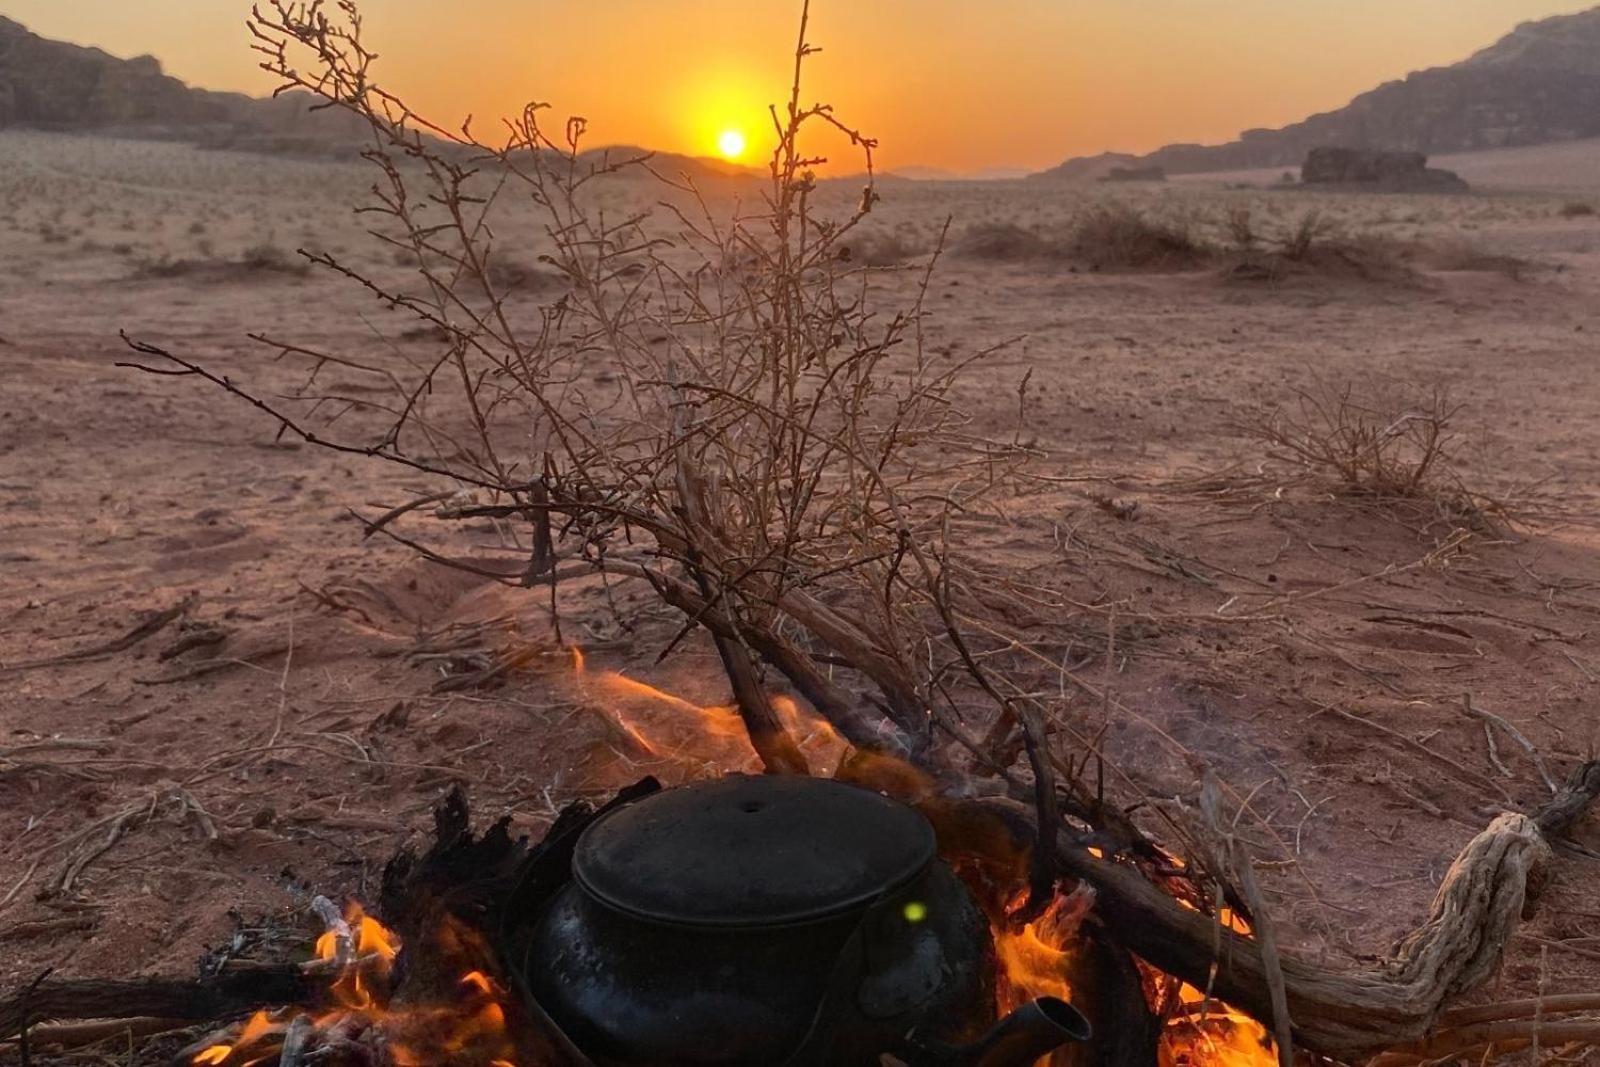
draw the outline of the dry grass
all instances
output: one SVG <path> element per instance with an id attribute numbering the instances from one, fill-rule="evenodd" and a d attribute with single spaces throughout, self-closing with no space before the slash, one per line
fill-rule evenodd
<path id="1" fill-rule="evenodd" d="M 1469 489 L 1462 482 L 1455 459 L 1460 440 L 1456 424 L 1461 409 L 1441 386 L 1420 387 L 1396 380 L 1363 385 L 1321 383 L 1299 392 L 1294 408 L 1280 408 L 1241 426 L 1246 435 L 1263 445 L 1269 458 L 1292 465 L 1309 481 L 1332 489 L 1339 495 L 1398 506 L 1413 514 L 1418 507 L 1454 528 L 1485 529 L 1504 508 L 1489 496 Z"/>

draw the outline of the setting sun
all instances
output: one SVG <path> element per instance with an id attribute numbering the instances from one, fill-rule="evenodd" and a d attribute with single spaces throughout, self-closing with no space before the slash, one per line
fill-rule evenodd
<path id="1" fill-rule="evenodd" d="M 746 137 L 740 130 L 729 129 L 722 132 L 718 138 L 718 149 L 722 156 L 729 160 L 736 160 L 744 155 L 747 145 Z"/>

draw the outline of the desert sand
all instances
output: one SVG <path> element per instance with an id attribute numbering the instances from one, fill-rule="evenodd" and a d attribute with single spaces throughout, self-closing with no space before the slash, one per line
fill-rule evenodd
<path id="1" fill-rule="evenodd" d="M 1049 479 L 967 524 L 998 578 L 1084 604 L 1076 624 L 1044 623 L 1017 597 L 1010 619 L 1135 712 L 1110 716 L 1083 697 L 1072 705 L 1151 806 L 1193 796 L 1201 763 L 1231 782 L 1261 818 L 1262 881 L 1282 938 L 1335 964 L 1371 958 L 1419 921 L 1447 864 L 1497 810 L 1532 810 L 1549 794 L 1537 762 L 1493 716 L 1512 726 L 1556 778 L 1600 745 L 1600 219 L 1600 173 L 1585 163 L 1535 183 L 1526 153 L 1456 168 L 1486 188 L 1466 196 L 1355 195 L 1250 186 L 1236 175 L 1145 187 L 887 181 L 859 249 L 869 263 L 920 263 L 949 217 L 952 242 L 932 275 L 928 347 L 946 359 L 1011 341 L 957 390 L 976 432 L 1029 441 Z M 365 895 L 395 847 L 428 831 L 430 808 L 452 783 L 467 784 L 478 811 L 536 833 L 561 805 L 652 773 L 670 781 L 751 761 L 738 739 L 709 739 L 681 707 L 599 690 L 576 677 L 562 641 L 588 648 L 590 668 L 618 670 L 704 705 L 727 699 L 709 648 L 691 642 L 657 664 L 678 624 L 641 589 L 569 583 L 557 642 L 539 597 L 428 563 L 356 522 L 441 485 L 281 438 L 272 420 L 193 381 L 130 371 L 120 332 L 181 352 L 266 392 L 296 388 L 302 376 L 252 332 L 383 363 L 420 357 L 430 340 L 354 286 L 304 268 L 296 250 L 323 251 L 398 273 L 352 211 L 370 180 L 362 164 L 286 160 L 113 139 L 7 131 L 0 138 L 0 982 L 11 988 L 52 967 L 58 975 L 189 974 L 202 953 L 295 931 L 309 893 Z M 1483 511 L 1363 501 L 1295 467 L 1250 433 L 1321 381 L 1400 395 L 1442 387 L 1452 397 L 1453 466 Z M 975 254 L 961 239 L 980 226 L 1048 233 L 1113 202 L 1222 244 L 1243 210 L 1262 233 L 1288 232 L 1310 212 L 1375 256 L 1261 278 L 1224 256 L 1182 269 L 1109 270 L 1051 255 Z M 1600 926 L 1600 826 L 1581 827 L 1540 914 L 1514 941 L 1498 993 L 1593 988 Z M 435 547 L 513 566 L 496 527 L 427 522 L 410 528 Z M 532 219 L 503 223 L 528 307 L 552 299 Z M 454 685 L 494 651 L 516 641 L 545 650 L 489 685 Z M 648 182 L 617 179 L 602 192 L 623 211 L 660 195 Z M 904 298 L 919 276 L 886 269 L 871 284 Z M 119 643 L 155 613 L 182 608 L 158 631 Z M 860 189 L 838 181 L 823 192 L 845 206 Z M 330 391 L 361 386 L 330 369 Z"/>

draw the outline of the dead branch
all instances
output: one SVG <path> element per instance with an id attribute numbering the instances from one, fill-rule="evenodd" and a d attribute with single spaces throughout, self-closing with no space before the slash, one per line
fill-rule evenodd
<path id="1" fill-rule="evenodd" d="M 147 1016 L 189 1022 L 211 1021 L 234 1017 L 271 1005 L 313 1005 L 324 989 L 329 968 L 287 964 L 271 965 L 231 963 L 216 975 L 193 979 L 143 978 L 116 980 L 89 979 L 46 981 L 36 988 L 0 1001 L 0 1039 L 12 1038 L 36 1022 Z"/>
<path id="2" fill-rule="evenodd" d="M 104 658 L 129 649 L 150 638 L 187 612 L 193 603 L 193 599 L 187 597 L 169 608 L 149 614 L 123 635 L 110 641 L 65 654 L 0 667 L 0 674 L 19 672 Z"/>
<path id="3" fill-rule="evenodd" d="M 1394 1047 L 1399 1042 L 1426 1040 L 1450 1002 L 1485 981 L 1498 965 L 1503 947 L 1521 920 L 1529 915 L 1548 879 L 1553 856 L 1547 837 L 1561 833 L 1600 796 L 1600 762 L 1578 768 L 1560 797 L 1536 815 L 1503 814 L 1468 844 L 1445 875 L 1425 923 L 1402 942 L 1392 957 L 1365 971 L 1336 972 L 1283 951 L 1280 961 L 1295 1040 L 1306 1049 L 1345 1059 Z M 1203 989 L 1213 974 L 1216 996 L 1261 1020 L 1273 1019 L 1271 984 L 1260 943 L 1218 927 L 1214 919 L 1182 907 L 1132 865 L 1095 858 L 1064 833 L 1058 853 L 1064 870 L 1096 887 L 1098 911 L 1130 951 Z M 1031 817 L 1021 802 L 988 801 L 1010 809 L 1012 819 Z"/>

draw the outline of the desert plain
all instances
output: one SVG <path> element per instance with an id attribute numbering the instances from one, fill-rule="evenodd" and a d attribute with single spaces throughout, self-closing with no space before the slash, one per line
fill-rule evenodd
<path id="1" fill-rule="evenodd" d="M 972 433 L 1027 445 L 1037 478 L 962 523 L 963 547 L 982 556 L 1009 625 L 1052 654 L 1063 700 L 1151 812 L 1177 806 L 1204 766 L 1249 800 L 1251 843 L 1280 939 L 1335 966 L 1372 959 L 1420 921 L 1447 865 L 1498 810 L 1534 810 L 1563 772 L 1600 747 L 1600 144 L 1584 143 L 1439 159 L 1475 185 L 1468 195 L 1353 194 L 1286 187 L 1274 172 L 1121 184 L 883 181 L 849 269 L 891 304 L 926 284 L 925 348 L 951 363 L 984 351 L 954 392 Z M 442 791 L 467 783 L 476 809 L 536 834 L 562 805 L 653 773 L 668 781 L 753 765 L 748 745 L 691 709 L 728 700 L 709 644 L 673 644 L 680 623 L 642 588 L 578 578 L 560 587 L 562 633 L 553 633 L 544 596 L 436 564 L 362 525 L 413 496 L 459 488 L 296 441 L 270 417 L 195 380 L 140 372 L 122 335 L 170 349 L 269 396 L 302 388 L 305 366 L 279 354 L 290 343 L 399 369 L 425 357 L 435 339 L 349 281 L 307 264 L 300 251 L 329 253 L 386 278 L 406 272 L 356 212 L 373 177 L 360 161 L 286 159 L 134 140 L 8 130 L 0 141 L 0 982 L 11 989 L 39 975 L 189 974 L 202 954 L 298 936 L 309 895 L 366 897 L 396 847 L 423 839 Z M 1447 415 L 1440 488 L 1401 501 L 1362 493 L 1271 439 L 1273 426 L 1306 425 L 1306 399 L 1347 391 L 1369 410 Z M 1600 953 L 1600 830 L 1575 830 L 1540 912 L 1512 942 L 1494 995 L 1593 988 Z M 1130 264 L 1066 237 L 1106 211 L 1158 222 L 1201 251 Z M 528 315 L 560 294 L 541 262 L 540 228 L 510 207 L 499 225 L 506 283 Z M 422 510 L 401 532 L 494 572 L 526 554 L 498 525 L 435 522 Z M 652 209 L 663 191 L 645 178 L 612 178 L 596 194 L 617 212 Z M 861 182 L 824 182 L 823 203 L 847 213 Z M 614 672 L 678 696 L 678 703 L 594 680 Z M 759 181 L 709 187 L 713 202 L 760 195 Z M 367 387 L 332 367 L 322 382 L 333 395 Z M 480 675 L 510 648 L 529 650 L 512 668 Z M 1317 247 L 1286 257 L 1298 231 Z"/>

